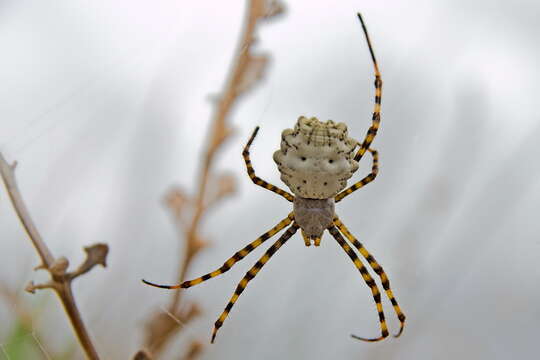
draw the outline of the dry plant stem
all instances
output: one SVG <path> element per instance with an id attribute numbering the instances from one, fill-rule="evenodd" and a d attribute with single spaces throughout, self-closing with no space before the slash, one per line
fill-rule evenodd
<path id="1" fill-rule="evenodd" d="M 51 276 L 51 280 L 44 284 L 35 285 L 31 282 L 26 290 L 33 292 L 37 289 L 49 288 L 54 290 L 59 297 L 66 312 L 71 322 L 73 328 L 88 358 L 94 360 L 99 358 L 94 346 L 87 331 L 73 296 L 71 285 L 72 280 L 91 269 L 96 264 L 105 264 L 105 259 L 108 249 L 106 245 L 100 244 L 85 249 L 87 253 L 87 260 L 75 272 L 71 273 L 66 272 L 68 265 L 67 259 L 63 258 L 55 259 L 43 240 L 30 216 L 17 185 L 14 174 L 16 163 L 9 165 L 0 152 L 0 172 L 10 198 L 17 214 L 41 259 L 42 263 L 37 269 L 43 269 L 49 272 Z M 91 256 L 98 252 L 98 256 Z"/>
<path id="2" fill-rule="evenodd" d="M 16 162 L 10 165 L 6 162 L 2 154 L 0 154 L 0 170 L 9 196 L 16 212 L 24 228 L 31 240 L 42 261 L 42 265 L 44 268 L 48 268 L 54 263 L 54 258 L 45 244 L 32 220 L 19 192 L 17 186 L 14 176 L 14 171 L 17 164 Z"/>
<path id="3" fill-rule="evenodd" d="M 238 97 L 242 92 L 241 84 L 245 77 L 251 61 L 266 61 L 266 58 L 254 58 L 249 51 L 254 40 L 254 35 L 257 22 L 262 17 L 266 15 L 266 0 L 250 0 L 247 13 L 245 29 L 241 39 L 236 61 L 232 68 L 232 74 L 219 100 L 211 126 L 211 138 L 204 159 L 198 182 L 199 186 L 196 197 L 195 204 L 195 211 L 189 228 L 185 232 L 186 240 L 186 258 L 179 267 L 179 280 L 183 282 L 188 267 L 193 255 L 190 248 L 190 244 L 193 244 L 197 239 L 197 232 L 199 224 L 204 214 L 206 189 L 208 182 L 212 163 L 216 152 L 224 142 L 231 134 L 231 129 L 227 126 L 226 121 L 231 109 Z M 176 291 L 169 309 L 176 309 L 180 301 L 181 291 Z"/>
<path id="4" fill-rule="evenodd" d="M 229 78 L 217 102 L 210 126 L 208 145 L 205 151 L 204 160 L 198 175 L 198 186 L 196 194 L 190 203 L 193 211 L 191 216 L 187 221 L 179 215 L 179 211 L 175 211 L 175 222 L 185 240 L 185 257 L 179 265 L 177 281 L 182 282 L 186 279 L 187 271 L 193 259 L 205 245 L 200 236 L 199 226 L 208 209 L 230 192 L 226 191 L 215 198 L 209 198 L 208 189 L 209 181 L 214 178 L 212 171 L 212 166 L 216 153 L 232 132 L 227 120 L 238 98 L 260 79 L 268 59 L 263 55 L 252 55 L 251 46 L 255 40 L 255 32 L 258 21 L 282 13 L 282 6 L 276 0 L 248 0 L 244 29 L 238 48 L 235 61 L 232 65 Z M 181 302 L 182 292 L 177 290 L 172 296 L 168 309 L 169 313 L 178 317 L 177 322 L 170 319 L 168 323 L 160 320 L 159 316 L 164 314 L 158 314 L 148 322 L 150 330 L 144 342 L 154 357 L 158 357 L 165 345 L 179 329 L 191 319 L 196 316 L 197 312 L 181 310 L 187 306 Z M 201 353 L 201 344 L 191 346 L 198 351 L 188 351 L 185 359 L 194 359 Z M 190 307 L 197 309 L 195 304 Z"/>

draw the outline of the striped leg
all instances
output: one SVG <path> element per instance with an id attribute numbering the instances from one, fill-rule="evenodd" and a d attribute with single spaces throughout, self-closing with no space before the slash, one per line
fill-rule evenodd
<path id="1" fill-rule="evenodd" d="M 327 229 L 352 260 L 362 276 L 367 285 L 370 287 L 377 309 L 381 328 L 381 336 L 377 338 L 363 338 L 355 335 L 351 335 L 353 338 L 365 341 L 374 342 L 385 339 L 389 334 L 381 301 L 381 295 L 378 287 L 375 282 L 354 251 L 348 244 L 335 226 L 332 226 Z"/>
<path id="2" fill-rule="evenodd" d="M 291 223 L 294 218 L 292 211 L 289 215 L 270 230 L 263 234 L 255 240 L 237 252 L 230 258 L 219 268 L 207 274 L 193 280 L 186 281 L 177 285 L 160 285 L 143 280 L 142 281 L 146 284 L 156 287 L 169 289 L 188 288 L 220 275 L 231 269 L 237 262 L 241 260 L 251 252 L 266 241 Z"/>
<path id="3" fill-rule="evenodd" d="M 311 246 L 311 240 L 306 234 L 302 228 L 301 230 L 301 234 L 305 243 L 305 246 Z"/>
<path id="4" fill-rule="evenodd" d="M 312 238 L 307 235 L 304 231 L 302 228 L 301 233 L 306 246 L 311 246 L 312 239 L 315 246 L 320 246 L 321 240 L 321 238 L 319 237 L 314 237 Z"/>
<path id="5" fill-rule="evenodd" d="M 375 149 L 368 149 L 372 156 L 373 160 L 371 173 L 366 176 L 358 182 L 352 185 L 335 196 L 335 202 L 339 202 L 345 197 L 373 181 L 376 177 L 378 173 L 379 167 L 378 169 L 379 164 L 378 153 Z"/>
<path id="6" fill-rule="evenodd" d="M 298 230 L 299 226 L 294 222 L 287 230 L 265 253 L 247 273 L 239 283 L 235 291 L 225 309 L 221 314 L 215 324 L 212 335 L 211 342 L 213 343 L 217 334 L 217 332 L 227 317 L 233 306 L 250 281 L 256 276 L 261 269 L 277 250 L 289 240 L 294 233 Z"/>
<path id="7" fill-rule="evenodd" d="M 372 118 L 372 124 L 368 130 L 366 135 L 355 157 L 356 162 L 360 160 L 364 154 L 369 148 L 377 133 L 380 123 L 380 114 L 382 91 L 382 82 L 381 75 L 379 71 L 378 66 L 371 43 L 365 24 L 360 13 L 357 13 L 362 26 L 372 59 L 374 65 L 375 77 L 375 104 L 373 113 Z"/>
<path id="8" fill-rule="evenodd" d="M 248 174 L 253 183 L 278 194 L 282 196 L 289 201 L 292 202 L 294 198 L 291 194 L 263 180 L 255 175 L 255 171 L 251 163 L 249 150 L 252 143 L 258 132 L 259 128 L 258 125 L 253 132 L 244 149 L 242 154 L 245 162 Z"/>
<path id="9" fill-rule="evenodd" d="M 358 240 L 354 237 L 343 223 L 336 217 L 333 222 L 345 236 L 368 262 L 370 266 L 380 278 L 383 287 L 391 303 L 400 322 L 400 331 L 393 337 L 399 337 L 404 329 L 406 316 L 402 312 L 396 300 L 390 287 L 390 283 L 388 278 L 382 267 L 377 262 L 373 257 Z"/>

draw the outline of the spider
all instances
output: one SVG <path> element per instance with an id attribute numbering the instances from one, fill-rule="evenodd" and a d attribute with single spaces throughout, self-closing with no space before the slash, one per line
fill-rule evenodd
<path id="1" fill-rule="evenodd" d="M 239 283 L 229 302 L 215 323 L 211 339 L 212 343 L 232 308 L 248 284 L 277 251 L 300 229 L 306 246 L 320 246 L 323 231 L 327 230 L 351 259 L 371 291 L 378 312 L 381 335 L 375 338 L 367 338 L 351 335 L 355 339 L 371 342 L 384 340 L 389 334 L 381 301 L 381 293 L 378 286 L 351 246 L 359 252 L 379 278 L 400 322 L 400 328 L 395 337 L 400 336 L 404 329 L 405 318 L 391 290 L 389 280 L 383 269 L 366 249 L 352 234 L 335 213 L 333 205 L 374 180 L 378 173 L 378 152 L 370 147 L 379 129 L 382 86 L 382 81 L 369 36 L 362 15 L 358 14 L 374 65 L 375 77 L 375 102 L 371 125 L 362 143 L 348 137 L 346 124 L 331 121 L 323 122 L 314 117 L 308 118 L 301 116 L 293 129 L 286 129 L 282 133 L 280 150 L 276 151 L 273 156 L 281 175 L 281 180 L 292 190 L 293 195 L 263 180 L 256 175 L 250 159 L 250 147 L 260 128 L 256 127 L 244 148 L 243 155 L 248 174 L 253 183 L 277 194 L 293 203 L 293 211 L 271 229 L 237 252 L 219 268 L 198 278 L 175 285 L 160 285 L 143 280 L 148 285 L 169 289 L 188 288 L 225 273 L 255 249 L 282 230 L 288 227 L 278 240 L 273 244 L 246 274 Z M 372 155 L 372 172 L 346 189 L 347 181 L 358 168 L 358 163 L 367 151 Z"/>

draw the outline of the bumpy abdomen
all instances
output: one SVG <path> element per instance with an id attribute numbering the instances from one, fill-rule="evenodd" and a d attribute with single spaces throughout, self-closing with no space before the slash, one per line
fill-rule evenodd
<path id="1" fill-rule="evenodd" d="M 304 198 L 319 199 L 324 199 L 332 197 L 345 188 L 348 180 L 358 168 L 358 164 L 354 159 L 354 150 L 358 144 L 356 140 L 348 137 L 346 124 L 331 121 L 321 122 L 315 118 L 299 117 L 294 129 L 283 130 L 280 150 L 274 152 L 274 159 L 281 174 L 281 179 L 291 190 L 296 195 Z"/>

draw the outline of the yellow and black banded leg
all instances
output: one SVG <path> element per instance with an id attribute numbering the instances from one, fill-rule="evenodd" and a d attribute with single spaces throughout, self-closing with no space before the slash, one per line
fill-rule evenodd
<path id="1" fill-rule="evenodd" d="M 292 211 L 288 216 L 271 229 L 237 252 L 230 258 L 219 268 L 198 278 L 181 283 L 177 285 L 160 285 L 143 280 L 142 281 L 146 284 L 156 287 L 168 289 L 188 288 L 220 275 L 231 269 L 237 262 L 241 260 L 251 252 L 266 241 L 291 223 L 295 219 Z"/>
<path id="2" fill-rule="evenodd" d="M 339 232 L 339 230 L 333 225 L 327 229 L 351 259 L 361 274 L 364 280 L 371 290 L 376 306 L 378 313 L 381 331 L 381 336 L 376 338 L 364 338 L 354 335 L 350 335 L 356 339 L 371 342 L 379 341 L 385 339 L 389 334 L 382 305 L 380 292 L 378 286 L 371 276 L 354 251 L 348 244 Z"/>
<path id="3" fill-rule="evenodd" d="M 369 148 L 377 133 L 380 123 L 380 115 L 382 91 L 382 79 L 367 30 L 367 29 L 360 13 L 357 13 L 362 26 L 368 45 L 369 49 L 372 59 L 374 67 L 375 77 L 375 102 L 374 109 L 372 117 L 372 123 L 355 157 L 356 162 L 360 160 L 364 154 Z"/>
<path id="4" fill-rule="evenodd" d="M 217 334 L 217 332 L 222 325 L 234 305 L 248 284 L 258 273 L 261 269 L 282 245 L 284 245 L 300 227 L 294 222 L 287 230 L 265 253 L 247 273 L 239 283 L 229 302 L 219 317 L 215 324 L 212 334 L 211 342 L 213 343 Z"/>
<path id="5" fill-rule="evenodd" d="M 311 246 L 311 242 L 313 239 L 313 244 L 316 246 L 320 246 L 321 240 L 321 238 L 319 237 L 310 237 L 305 233 L 303 229 L 301 231 L 302 236 L 306 246 Z"/>
<path id="6" fill-rule="evenodd" d="M 400 331 L 393 337 L 399 337 L 402 333 L 404 329 L 406 317 L 401 310 L 396 300 L 390 287 L 390 283 L 388 277 L 383 269 L 374 258 L 360 242 L 354 237 L 343 223 L 336 217 L 333 222 L 338 228 L 368 262 L 370 266 L 380 278 L 383 287 L 391 303 L 400 322 Z"/>
<path id="7" fill-rule="evenodd" d="M 366 176 L 362 179 L 341 192 L 335 196 L 335 202 L 339 202 L 345 197 L 373 181 L 376 177 L 378 173 L 379 169 L 379 163 L 378 152 L 373 149 L 368 149 L 372 156 L 373 161 L 372 164 L 372 168 L 371 173 Z"/>
<path id="8" fill-rule="evenodd" d="M 311 246 L 311 240 L 304 231 L 305 230 L 301 229 L 301 234 L 303 238 L 305 245 L 306 246 Z"/>
<path id="9" fill-rule="evenodd" d="M 291 202 L 294 200 L 293 195 L 267 182 L 256 176 L 255 171 L 251 163 L 249 150 L 252 143 L 258 132 L 259 128 L 258 125 L 253 132 L 245 147 L 242 154 L 245 162 L 248 174 L 253 183 L 284 197 L 286 199 Z"/>

